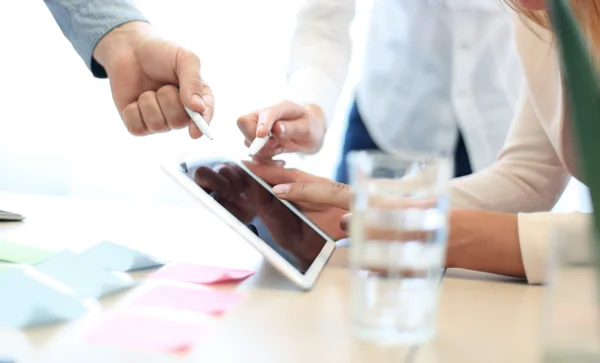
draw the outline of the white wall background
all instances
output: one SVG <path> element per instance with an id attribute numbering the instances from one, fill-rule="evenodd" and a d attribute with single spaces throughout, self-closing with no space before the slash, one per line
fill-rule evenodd
<path id="1" fill-rule="evenodd" d="M 191 141 L 185 131 L 140 138 L 130 136 L 126 131 L 112 102 L 107 81 L 94 79 L 62 34 L 42 0 L 20 0 L 0 2 L 0 190 L 121 200 L 160 204 L 186 204 L 190 202 L 162 171 L 157 163 L 162 159 L 192 149 L 207 153 L 215 153 L 222 149 L 239 150 L 240 157 L 245 155 L 242 138 L 235 124 L 237 116 L 279 100 L 285 89 L 285 72 L 289 43 L 295 24 L 295 13 L 301 0 L 138 0 L 139 6 L 162 33 L 196 51 L 202 59 L 204 76 L 212 85 L 216 98 L 216 111 L 213 126 L 219 142 Z M 358 0 L 358 15 L 353 28 L 355 55 L 346 92 L 339 105 L 337 116 L 330 128 L 324 149 L 316 156 L 307 159 L 287 158 L 290 164 L 324 176 L 331 176 L 337 160 L 346 109 L 360 66 L 363 38 L 371 0 Z M 561 210 L 579 209 L 580 186 L 574 185 L 562 201 Z"/>

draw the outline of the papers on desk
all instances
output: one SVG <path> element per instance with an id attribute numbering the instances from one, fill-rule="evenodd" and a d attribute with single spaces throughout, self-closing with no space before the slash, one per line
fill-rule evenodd
<path id="1" fill-rule="evenodd" d="M 0 261 L 22 264 L 34 264 L 43 261 L 55 253 L 55 251 L 48 250 L 34 246 L 14 242 L 4 239 L 0 239 Z"/>
<path id="2" fill-rule="evenodd" d="M 91 311 L 99 308 L 98 302 L 88 299 L 84 299 L 79 296 L 70 288 L 32 268 L 25 268 L 8 272 L 0 277 L 0 289 L 3 293 L 0 302 L 0 325 L 19 328 L 23 328 L 60 322 L 78 318 Z"/>
<path id="3" fill-rule="evenodd" d="M 127 313 L 112 313 L 87 336 L 87 340 L 94 343 L 132 349 L 136 349 L 155 352 L 185 353 L 191 349 L 194 344 L 208 332 L 209 327 L 201 323 L 173 321 L 154 317 L 144 317 Z"/>
<path id="4" fill-rule="evenodd" d="M 245 297 L 238 293 L 201 288 L 193 286 L 188 287 L 171 286 L 165 285 L 163 286 L 158 286 L 143 295 L 133 302 L 133 306 L 148 307 L 153 307 L 173 309 L 212 315 L 220 315 L 225 313 L 239 304 Z"/>
<path id="5" fill-rule="evenodd" d="M 164 265 L 164 262 L 155 257 L 133 249 L 107 241 L 103 241 L 93 246 L 87 250 L 81 253 L 81 258 L 110 270 L 117 271 L 128 272 L 153 268 Z"/>
<path id="6" fill-rule="evenodd" d="M 105 296 L 131 287 L 136 284 L 129 275 L 121 272 L 111 271 L 80 258 L 81 256 L 69 251 L 63 251 L 35 266 L 37 270 L 73 289 L 78 295 L 84 298 L 98 299 Z"/>
<path id="7" fill-rule="evenodd" d="M 197 284 L 212 284 L 233 282 L 242 281 L 255 273 L 249 270 L 243 270 L 209 266 L 205 266 L 188 264 L 171 264 L 164 267 L 156 272 L 151 274 L 149 277 L 166 279 Z"/>
<path id="8" fill-rule="evenodd" d="M 0 239 L 0 261 L 8 261 L 12 264 L 0 264 L 0 326 L 25 328 L 77 319 L 92 311 L 101 309 L 97 299 L 137 285 L 126 272 L 163 266 L 163 262 L 152 256 L 136 250 L 110 242 L 101 242 L 78 254 L 67 250 L 56 252 Z M 252 275 L 254 271 L 187 264 L 169 264 L 149 276 L 154 278 L 170 280 L 171 285 L 158 285 L 133 300 L 128 306 L 135 315 L 117 307 L 116 312 L 107 314 L 101 324 L 95 327 L 88 337 L 92 342 L 153 351 L 184 353 L 210 329 L 205 321 L 193 323 L 167 319 L 178 313 L 213 320 L 241 303 L 245 296 L 238 293 L 217 290 L 197 284 L 209 285 L 241 281 Z M 139 311 L 162 312 L 164 319 L 154 314 L 142 315 Z"/>

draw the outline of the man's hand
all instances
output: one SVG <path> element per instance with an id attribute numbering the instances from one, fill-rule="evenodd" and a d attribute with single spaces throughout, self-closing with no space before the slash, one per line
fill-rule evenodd
<path id="1" fill-rule="evenodd" d="M 299 152 L 310 154 L 317 152 L 322 146 L 326 130 L 326 121 L 323 113 L 319 107 L 314 105 L 302 106 L 289 101 L 283 101 L 271 107 L 242 116 L 237 121 L 239 127 L 246 139 L 245 143 L 248 147 L 256 137 L 264 137 L 271 131 L 273 136 L 254 158 L 259 161 L 270 160 L 274 156 L 284 152 Z"/>
<path id="2" fill-rule="evenodd" d="M 109 78 L 115 103 L 127 128 L 131 134 L 139 136 L 188 127 L 191 138 L 200 138 L 202 134 L 186 112 L 184 106 L 201 114 L 208 123 L 212 119 L 214 107 L 214 100 L 211 89 L 200 77 L 200 60 L 195 54 L 154 34 L 150 25 L 142 22 L 130 22 L 115 29 L 106 35 L 98 44 L 94 52 L 94 59 L 105 68 Z"/>

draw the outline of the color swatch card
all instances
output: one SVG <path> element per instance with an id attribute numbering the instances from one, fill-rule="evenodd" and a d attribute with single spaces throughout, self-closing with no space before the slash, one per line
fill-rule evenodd
<path id="1" fill-rule="evenodd" d="M 53 251 L 30 245 L 13 242 L 6 239 L 0 239 L 0 261 L 23 264 L 34 264 L 46 259 L 55 253 L 55 251 Z"/>
<path id="2" fill-rule="evenodd" d="M 166 353 L 185 353 L 191 349 L 195 343 L 204 337 L 210 330 L 209 326 L 197 323 L 175 321 L 154 317 L 147 317 L 121 312 L 108 314 L 104 321 L 93 329 L 87 336 L 87 340 L 93 343 L 129 349 Z"/>
<path id="3" fill-rule="evenodd" d="M 177 281 L 194 283 L 199 284 L 212 284 L 233 282 L 242 281 L 255 273 L 249 270 L 232 269 L 228 268 L 187 264 L 170 264 L 151 274 L 150 277 L 168 279 Z"/>
<path id="4" fill-rule="evenodd" d="M 209 289 L 193 288 L 193 285 L 189 288 L 176 286 L 160 285 L 147 292 L 132 303 L 136 306 L 155 307 L 172 309 L 212 315 L 222 315 L 242 302 L 245 297 L 238 293 Z"/>
<path id="5" fill-rule="evenodd" d="M 78 318 L 91 311 L 99 309 L 98 303 L 92 300 L 82 299 L 66 286 L 31 268 L 12 271 L 0 276 L 0 290 L 2 294 L 0 301 L 0 325 L 16 328 L 24 328 L 66 321 Z"/>
<path id="6" fill-rule="evenodd" d="M 107 295 L 132 287 L 136 284 L 127 273 L 112 271 L 106 269 L 95 264 L 89 263 L 76 254 L 70 251 L 63 251 L 46 260 L 35 266 L 35 269 L 64 284 L 71 288 L 81 297 L 86 298 L 98 299 Z"/>
<path id="7" fill-rule="evenodd" d="M 157 258 L 131 248 L 107 241 L 103 241 L 91 247 L 80 254 L 85 260 L 110 270 L 125 272 L 148 269 L 158 267 L 164 265 L 164 262 Z"/>

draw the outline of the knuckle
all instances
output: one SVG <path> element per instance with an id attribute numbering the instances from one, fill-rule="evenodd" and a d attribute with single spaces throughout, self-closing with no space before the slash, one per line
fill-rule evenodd
<path id="1" fill-rule="evenodd" d="M 331 193 L 334 195 L 338 195 L 343 193 L 347 191 L 348 186 L 346 184 L 337 182 L 333 182 L 331 186 Z"/>
<path id="2" fill-rule="evenodd" d="M 125 121 L 125 124 L 127 129 L 129 133 L 135 136 L 142 136 L 146 134 L 147 130 L 146 128 L 141 122 L 137 121 Z"/>

